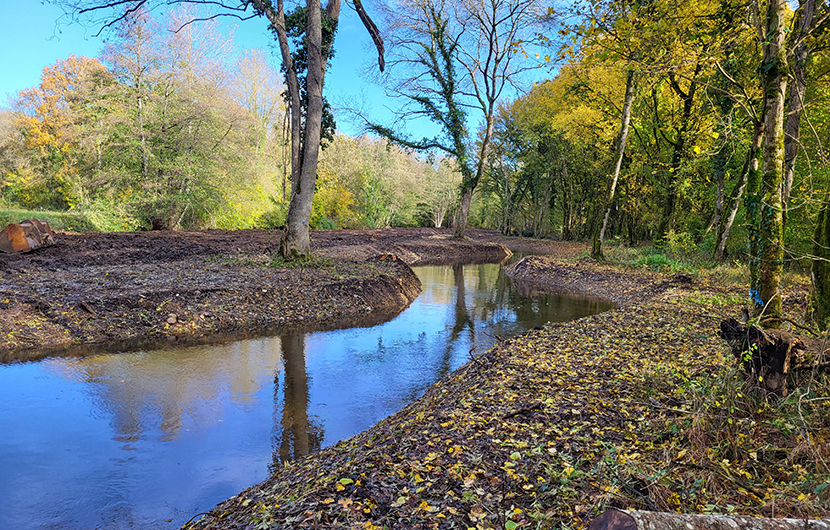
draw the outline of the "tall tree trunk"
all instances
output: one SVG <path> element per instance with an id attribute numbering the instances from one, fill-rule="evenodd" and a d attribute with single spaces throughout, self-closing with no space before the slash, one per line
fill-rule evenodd
<path id="1" fill-rule="evenodd" d="M 755 124 L 755 128 L 758 142 L 756 148 L 754 143 L 750 153 L 752 157 L 747 175 L 747 182 L 744 197 L 744 204 L 746 212 L 746 223 L 748 234 L 748 247 L 750 282 L 750 296 L 753 304 L 760 300 L 760 269 L 759 250 L 760 246 L 759 223 L 760 215 L 762 175 L 761 166 L 761 158 L 765 124 L 762 120 Z"/>
<path id="2" fill-rule="evenodd" d="M 695 70 L 687 92 L 683 91 L 673 73 L 669 73 L 669 83 L 672 89 L 683 101 L 683 109 L 680 121 L 680 127 L 677 131 L 677 135 L 674 142 L 670 168 L 670 182 L 667 196 L 665 201 L 657 236 L 657 239 L 662 240 L 673 226 L 675 218 L 679 192 L 680 168 L 685 155 L 688 131 L 693 109 L 694 99 L 697 87 L 696 79 L 702 68 L 702 64 L 698 63 Z"/>
<path id="3" fill-rule="evenodd" d="M 463 238 L 467 227 L 468 221 L 469 211 L 471 204 L 472 194 L 482 177 L 489 153 L 492 139 L 495 119 L 494 118 L 493 102 L 490 102 L 489 111 L 485 113 L 486 121 L 484 136 L 479 150 L 477 162 L 474 175 L 472 179 L 464 179 L 462 193 L 457 220 L 454 231 L 454 238 Z"/>
<path id="4" fill-rule="evenodd" d="M 727 164 L 730 147 L 728 142 L 724 141 L 713 158 L 712 163 L 713 173 L 715 177 L 717 186 L 717 192 L 714 210 L 712 217 L 705 230 L 707 234 L 713 229 L 717 230 L 721 227 L 725 203 L 725 181 Z M 723 116 L 730 116 L 733 105 L 732 99 L 725 96 L 721 96 L 718 102 Z M 721 125 L 718 128 L 721 137 L 725 137 L 726 126 Z"/>
<path id="5" fill-rule="evenodd" d="M 626 80 L 626 88 L 621 120 L 621 125 L 617 150 L 617 159 L 615 165 L 613 177 L 607 197 L 603 205 L 604 214 L 601 226 L 597 222 L 597 226 L 594 231 L 593 243 L 591 255 L 593 259 L 603 259 L 602 249 L 609 216 L 610 216 L 625 150 L 627 138 L 629 132 L 631 112 L 635 95 L 636 81 L 634 70 L 628 70 Z"/>
<path id="6" fill-rule="evenodd" d="M 715 254 L 716 259 L 723 260 L 725 256 L 726 243 L 729 236 L 750 176 L 753 175 L 753 181 L 760 181 L 758 166 L 758 157 L 763 137 L 763 122 L 755 122 L 752 144 L 748 152 L 741 172 L 731 194 L 729 202 L 730 206 L 727 214 L 722 219 L 717 231 Z"/>
<path id="7" fill-rule="evenodd" d="M 305 114 L 304 136 L 301 135 L 302 113 L 300 90 L 296 68 L 291 55 L 285 23 L 283 0 L 276 0 L 276 10 L 269 0 L 252 0 L 254 7 L 261 13 L 265 14 L 277 34 L 283 64 L 285 68 L 291 118 L 291 129 L 292 193 L 286 220 L 286 226 L 281 239 L 281 251 L 285 258 L 307 258 L 311 256 L 309 231 L 309 223 L 315 184 L 322 126 L 323 104 L 322 92 L 329 48 L 323 42 L 322 12 L 320 0 L 306 0 L 306 32 L 305 36 L 307 69 L 306 78 L 307 107 Z M 376 28 L 365 12 L 360 1 L 356 0 L 354 4 L 363 23 L 372 36 L 379 53 L 379 65 L 382 72 L 384 67 L 383 45 Z M 338 23 L 341 4 L 341 0 L 329 0 L 325 14 L 329 30 L 334 32 Z"/>
<path id="8" fill-rule="evenodd" d="M 783 270 L 783 220 L 782 193 L 784 154 L 784 112 L 787 83 L 787 56 L 785 46 L 786 27 L 785 22 L 787 4 L 785 0 L 769 0 L 766 20 L 766 37 L 764 47 L 764 61 L 761 69 L 764 89 L 765 122 L 763 154 L 763 173 L 761 190 L 763 199 L 760 206 L 758 259 L 759 263 L 759 288 L 757 293 L 752 293 L 754 313 L 766 317 L 781 317 L 781 302 L 779 287 Z"/>
<path id="9" fill-rule="evenodd" d="M 562 240 L 573 240 L 573 204 L 572 206 L 573 197 L 572 190 L 569 186 L 568 168 L 566 160 L 562 155 L 561 162 L 560 180 L 562 193 Z"/>
<path id="10" fill-rule="evenodd" d="M 795 47 L 792 67 L 793 77 L 787 107 L 784 141 L 784 172 L 782 192 L 783 220 L 784 226 L 786 226 L 790 195 L 793 183 L 795 163 L 799 147 L 800 120 L 804 107 L 804 100 L 806 89 L 806 69 L 809 52 L 808 46 L 802 41 Z M 808 32 L 812 25 L 815 8 L 815 0 L 799 0 L 800 8 L 797 15 L 799 17 L 794 30 L 789 39 L 794 40 L 801 38 Z"/>
<path id="11" fill-rule="evenodd" d="M 306 84 L 307 102 L 301 169 L 298 180 L 295 184 L 287 215 L 286 226 L 281 243 L 283 255 L 289 258 L 310 258 L 311 254 L 308 222 L 310 218 L 316 176 L 322 125 L 323 103 L 322 93 L 324 78 L 325 59 L 322 42 L 322 16 L 320 3 L 316 0 L 308 0 L 306 6 L 307 25 L 306 30 L 307 62 Z"/>
<path id="12" fill-rule="evenodd" d="M 812 269 L 811 273 L 812 289 L 810 298 L 809 317 L 813 322 L 817 323 L 820 329 L 825 329 L 830 318 L 830 198 L 825 198 L 824 204 L 820 210 L 814 231 Z"/>

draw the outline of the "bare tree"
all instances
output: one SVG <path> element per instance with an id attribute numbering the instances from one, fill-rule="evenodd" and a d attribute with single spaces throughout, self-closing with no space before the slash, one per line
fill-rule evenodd
<path id="1" fill-rule="evenodd" d="M 416 108 L 403 111 L 408 115 L 426 116 L 441 127 L 441 135 L 435 138 L 410 139 L 405 133 L 377 124 L 370 125 L 370 129 L 406 147 L 418 149 L 443 151 L 455 159 L 462 176 L 460 207 L 455 225 L 455 237 L 464 237 L 473 192 L 482 178 L 491 145 L 495 120 L 496 105 L 507 87 L 517 82 L 520 75 L 527 67 L 518 66 L 518 57 L 523 57 L 522 45 L 536 21 L 536 0 L 402 0 L 387 9 L 392 59 L 390 63 L 399 76 L 387 87 L 390 94 L 406 99 Z M 472 146 L 466 114 L 473 110 L 482 121 L 477 145 Z"/>

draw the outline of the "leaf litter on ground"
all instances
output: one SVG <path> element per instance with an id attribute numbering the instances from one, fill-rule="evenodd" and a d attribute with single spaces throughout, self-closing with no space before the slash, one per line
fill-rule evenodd
<path id="1" fill-rule="evenodd" d="M 769 402 L 747 393 L 725 343 L 715 334 L 721 319 L 739 313 L 738 295 L 746 286 L 725 284 L 717 278 L 662 275 L 587 262 L 565 262 L 535 257 L 522 261 L 512 274 L 543 283 L 562 285 L 616 299 L 621 308 L 567 323 L 552 324 L 499 344 L 438 382 L 420 398 L 372 428 L 309 457 L 286 464 L 265 481 L 224 502 L 184 528 L 408 528 L 417 529 L 586 528 L 591 519 L 609 507 L 700 513 L 735 513 L 764 516 L 823 517 L 830 515 L 830 405 L 827 376 L 806 373 L 786 400 Z M 799 300 L 803 283 L 786 296 Z"/>

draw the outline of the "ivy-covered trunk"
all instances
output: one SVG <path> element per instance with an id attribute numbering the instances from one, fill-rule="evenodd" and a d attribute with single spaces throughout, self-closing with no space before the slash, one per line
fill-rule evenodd
<path id="1" fill-rule="evenodd" d="M 758 291 L 752 293 L 753 313 L 771 321 L 774 326 L 781 315 L 781 302 L 779 287 L 783 270 L 783 219 L 782 192 L 784 157 L 784 113 L 787 82 L 787 58 L 785 44 L 786 29 L 785 22 L 787 3 L 783 0 L 770 0 L 766 18 L 766 37 L 764 45 L 764 61 L 761 69 L 763 78 L 765 115 L 763 158 L 763 172 L 759 213 L 758 248 L 759 278 Z"/>
<path id="2" fill-rule="evenodd" d="M 830 198 L 826 198 L 819 213 L 814 232 L 813 245 L 812 274 L 811 273 L 812 289 L 810 303 L 810 319 L 818 324 L 821 329 L 825 328 L 830 317 Z"/>

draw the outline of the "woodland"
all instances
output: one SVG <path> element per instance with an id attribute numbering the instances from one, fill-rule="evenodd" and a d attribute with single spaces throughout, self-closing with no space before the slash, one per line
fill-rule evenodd
<path id="1" fill-rule="evenodd" d="M 333 54 L 340 4 L 333 0 L 324 10 L 319 61 L 312 66 L 314 24 L 309 5 L 287 12 L 282 2 L 259 1 L 212 5 L 212 16 L 201 2 L 176 2 L 170 11 L 153 10 L 154 2 L 59 2 L 75 20 L 107 30 L 109 43 L 98 58 L 71 57 L 44 68 L 40 85 L 21 91 L 11 107 L 0 114 L 0 199 L 8 219 L 32 210 L 53 212 L 75 230 L 285 227 L 285 240 L 301 226 L 306 241 L 289 252 L 309 255 L 307 229 L 453 225 L 459 238 L 468 225 L 528 236 L 594 240 L 593 257 L 602 257 L 602 244 L 650 245 L 749 265 L 753 313 L 780 317 L 778 286 L 784 267 L 814 271 L 816 320 L 822 325 L 830 309 L 825 284 L 827 171 L 823 141 L 826 137 L 826 5 L 821 1 L 785 2 L 592 2 L 558 5 L 531 0 L 461 1 L 418 0 L 376 6 L 380 30 L 359 2 L 353 4 L 377 45 L 385 90 L 403 103 L 397 125 L 422 116 L 439 125 L 435 138 L 415 138 L 402 129 L 365 119 L 368 135 L 353 139 L 339 133 L 322 91 L 326 57 Z M 264 50 L 235 53 L 232 36 L 221 31 L 220 16 L 266 18 L 279 44 L 281 73 Z M 521 85 L 541 72 L 550 76 L 523 91 Z"/>
<path id="2" fill-rule="evenodd" d="M 826 363 L 823 340 L 799 341 L 777 327 L 819 336 L 830 319 L 830 179 L 827 156 L 829 6 L 821 0 L 642 0 L 594 0 L 560 4 L 538 0 L 410 0 L 364 5 L 358 0 L 343 5 L 357 12 L 376 49 L 380 81 L 390 98 L 402 103 L 394 120 L 381 124 L 353 109 L 367 133 L 355 138 L 339 133 L 324 89 L 327 60 L 336 52 L 340 0 L 285 6 L 283 0 L 199 1 L 55 0 L 72 20 L 106 31 L 110 42 L 99 58 L 73 57 L 45 68 L 40 85 L 22 91 L 0 118 L 0 221 L 37 215 L 61 229 L 77 231 L 279 228 L 281 259 L 312 262 L 309 229 L 359 229 L 420 226 L 453 228 L 455 242 L 463 241 L 468 227 L 499 230 L 503 235 L 581 241 L 586 254 L 565 266 L 539 257 L 520 262 L 534 279 L 556 279 L 578 270 L 581 284 L 600 283 L 611 297 L 637 292 L 617 311 L 531 333 L 479 357 L 435 389 L 395 417 L 315 458 L 277 472 L 272 481 L 230 500 L 196 525 L 247 528 L 251 520 L 267 525 L 347 527 L 356 520 L 373 529 L 409 516 L 408 528 L 434 528 L 444 519 L 483 528 L 583 526 L 600 505 L 698 513 L 822 516 L 828 512 Z M 258 17 L 273 31 L 279 54 L 252 51 L 238 55 L 217 19 Z M 783 387 L 764 384 L 766 345 L 784 343 Z M 414 118 L 427 118 L 439 128 L 433 137 L 417 137 L 403 126 Z M 786 376 L 792 359 L 800 378 L 787 398 Z M 750 396 L 736 369 L 763 390 Z M 730 339 L 738 360 L 725 357 L 722 338 Z M 743 322 L 725 320 L 744 309 Z"/>

